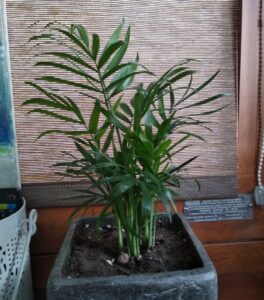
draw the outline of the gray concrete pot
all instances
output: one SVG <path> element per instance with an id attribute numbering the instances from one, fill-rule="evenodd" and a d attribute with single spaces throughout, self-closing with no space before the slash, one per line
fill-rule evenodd
<path id="1" fill-rule="evenodd" d="M 202 267 L 190 270 L 156 273 L 152 273 L 103 277 L 90 277 L 68 278 L 62 275 L 62 271 L 67 261 L 70 254 L 72 242 L 76 228 L 82 224 L 94 222 L 96 218 L 82 218 L 73 223 L 69 229 L 54 265 L 48 281 L 47 292 L 47 300 L 66 300 L 70 299 L 95 300 L 144 300 L 154 299 L 165 300 L 173 299 L 186 300 L 216 300 L 218 292 L 216 271 L 211 261 L 197 238 L 190 227 L 185 221 L 181 215 L 177 215 L 191 239 L 196 250 L 202 261 Z"/>

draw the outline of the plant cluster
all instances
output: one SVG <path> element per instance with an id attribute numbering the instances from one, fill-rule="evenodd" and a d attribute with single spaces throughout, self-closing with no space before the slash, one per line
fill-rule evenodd
<path id="1" fill-rule="evenodd" d="M 196 156 L 176 166 L 171 164 L 172 157 L 188 147 L 184 142 L 191 138 L 204 139 L 187 128 L 202 126 L 207 128 L 206 122 L 199 120 L 199 115 L 208 115 L 219 111 L 222 107 L 200 113 L 185 114 L 185 110 L 214 102 L 224 94 L 211 95 L 211 97 L 193 102 L 187 100 L 201 91 L 217 76 L 218 71 L 195 89 L 192 84 L 195 71 L 189 67 L 190 59 L 176 64 L 159 77 L 139 63 L 138 55 L 134 61 L 122 62 L 128 48 L 130 37 L 130 26 L 123 35 L 124 24 L 123 20 L 103 48 L 100 44 L 101 38 L 96 34 L 89 35 L 86 29 L 81 25 L 74 24 L 70 26 L 49 26 L 49 32 L 31 37 L 32 41 L 40 41 L 57 45 L 60 50 L 44 51 L 39 53 L 36 65 L 62 71 L 67 75 L 67 79 L 63 76 L 44 75 L 28 83 L 39 92 L 39 96 L 26 100 L 23 105 L 34 105 L 29 113 L 38 113 L 71 124 L 68 130 L 46 130 L 40 136 L 51 134 L 62 134 L 70 138 L 74 144 L 79 155 L 72 156 L 72 160 L 56 164 L 65 168 L 64 175 L 72 177 L 84 177 L 89 180 L 89 184 L 79 197 L 84 198 L 83 206 L 101 203 L 105 204 L 99 220 L 112 213 L 116 223 L 118 235 L 118 244 L 120 251 L 126 251 L 131 256 L 139 256 L 141 249 L 155 246 L 155 227 L 158 199 L 162 202 L 171 220 L 171 211 L 176 208 L 173 200 L 180 186 L 181 179 L 179 171 L 198 157 Z M 69 95 L 62 92 L 65 86 L 75 87 L 77 92 L 94 104 L 89 117 L 84 116 L 80 107 Z M 147 85 L 139 84 L 131 86 L 138 74 L 144 74 L 153 80 Z M 178 140 L 170 138 L 173 133 L 177 133 Z M 124 92 L 129 89 L 130 100 Z M 47 86 L 56 84 L 56 90 Z"/>

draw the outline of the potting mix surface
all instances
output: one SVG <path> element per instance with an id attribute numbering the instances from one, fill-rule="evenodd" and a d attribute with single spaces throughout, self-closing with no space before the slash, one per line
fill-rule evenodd
<path id="1" fill-rule="evenodd" d="M 120 254 L 118 250 L 117 239 L 117 232 L 116 227 L 110 224 L 101 227 L 100 233 L 97 232 L 95 224 L 88 223 L 82 225 L 76 229 L 71 251 L 71 254 L 66 266 L 64 266 L 64 276 L 77 277 L 123 275 L 128 275 L 142 273 L 152 273 L 192 269 L 202 267 L 202 262 L 180 221 L 175 219 L 172 225 L 167 218 L 163 217 L 157 222 L 156 237 L 156 245 L 151 249 L 142 249 L 141 253 L 143 257 L 131 258 L 127 264 L 121 264 L 118 259 Z"/>

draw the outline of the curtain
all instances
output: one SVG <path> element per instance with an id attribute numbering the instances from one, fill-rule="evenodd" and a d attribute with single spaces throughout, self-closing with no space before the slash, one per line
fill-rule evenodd
<path id="1" fill-rule="evenodd" d="M 152 1 L 120 0 L 116 1 L 54 0 L 13 0 L 7 2 L 8 23 L 12 77 L 16 119 L 16 123 L 22 186 L 30 205 L 41 206 L 73 205 L 79 200 L 62 200 L 63 196 L 73 195 L 75 189 L 85 186 L 86 182 L 72 182 L 55 174 L 57 168 L 50 168 L 53 164 L 64 159 L 60 150 L 74 151 L 74 146 L 64 136 L 48 136 L 36 141 L 37 137 L 43 129 L 60 128 L 65 126 L 37 115 L 27 115 L 27 108 L 21 107 L 21 103 L 30 97 L 36 96 L 36 92 L 23 82 L 37 77 L 39 70 L 32 68 L 35 61 L 34 55 L 39 52 L 39 45 L 27 42 L 31 36 L 42 32 L 45 25 L 54 21 L 64 24 L 78 23 L 84 25 L 90 33 L 98 33 L 104 43 L 124 17 L 126 24 L 132 27 L 130 46 L 126 58 L 134 59 L 139 51 L 140 62 L 159 75 L 175 63 L 187 58 L 199 60 L 191 66 L 199 71 L 195 76 L 193 85 L 197 86 L 206 80 L 216 71 L 220 69 L 219 75 L 198 98 L 202 99 L 215 93 L 227 93 L 214 108 L 229 105 L 226 109 L 212 115 L 204 116 L 204 121 L 209 121 L 212 132 L 202 129 L 197 130 L 197 134 L 203 135 L 207 142 L 193 140 L 193 146 L 176 156 L 172 162 L 178 163 L 199 154 L 197 159 L 184 170 L 182 174 L 187 179 L 179 193 L 179 198 L 192 199 L 224 198 L 237 195 L 237 83 L 239 32 L 240 18 L 238 0 L 176 0 Z M 88 117 L 93 104 L 76 94 L 73 88 L 66 90 L 80 105 Z M 199 192 L 192 178 L 197 178 L 202 186 Z M 208 109 L 213 108 L 208 104 Z"/>

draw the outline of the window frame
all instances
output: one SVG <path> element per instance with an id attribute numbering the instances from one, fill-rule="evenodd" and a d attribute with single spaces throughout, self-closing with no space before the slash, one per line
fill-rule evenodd
<path id="1" fill-rule="evenodd" d="M 239 92 L 238 121 L 238 178 L 239 192 L 244 193 L 252 192 L 256 184 L 256 177 L 258 158 L 259 132 L 258 125 L 259 114 L 258 111 L 258 99 L 259 55 L 259 0 L 242 0 L 242 7 L 241 32 L 241 44 L 240 69 Z M 261 84 L 264 85 L 263 78 Z"/>

